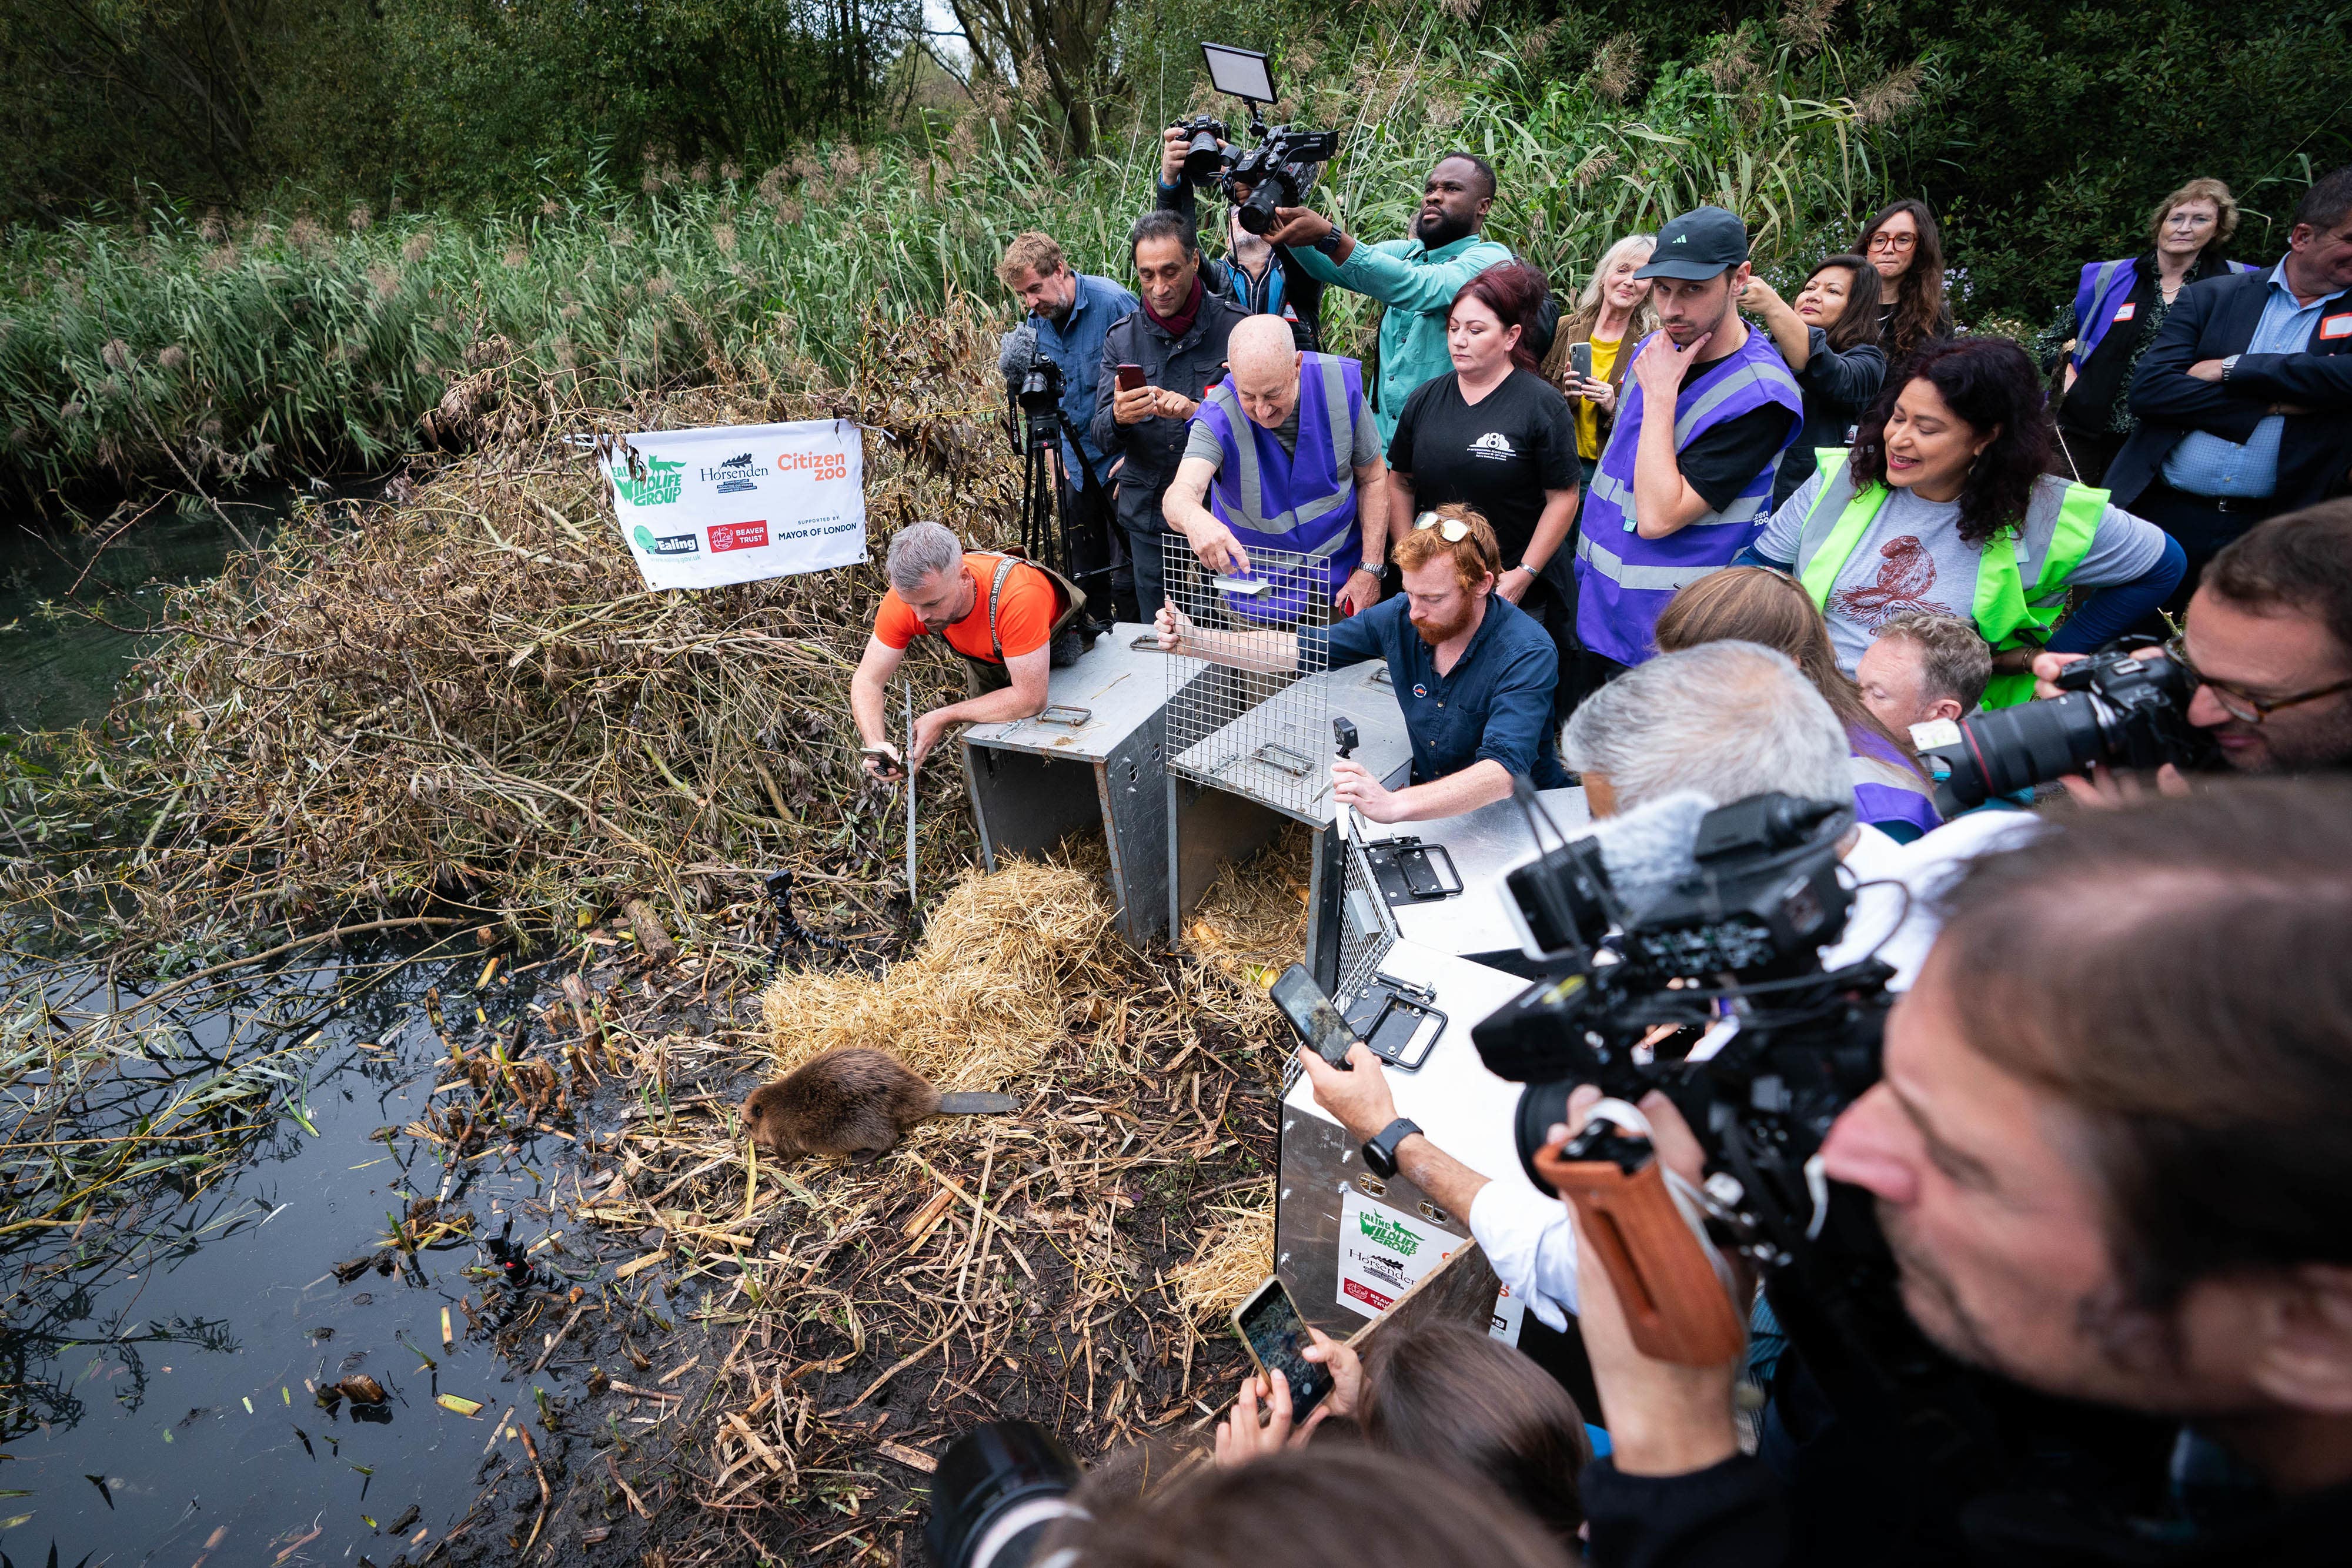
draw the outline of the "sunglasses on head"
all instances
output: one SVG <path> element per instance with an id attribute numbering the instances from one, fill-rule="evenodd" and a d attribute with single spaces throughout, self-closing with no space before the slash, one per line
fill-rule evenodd
<path id="1" fill-rule="evenodd" d="M 1465 519 L 1443 517 L 1434 510 L 1422 512 L 1415 519 L 1412 528 L 1417 532 L 1433 528 L 1438 528 L 1443 539 L 1449 543 L 1457 543 L 1468 537 L 1470 526 Z"/>

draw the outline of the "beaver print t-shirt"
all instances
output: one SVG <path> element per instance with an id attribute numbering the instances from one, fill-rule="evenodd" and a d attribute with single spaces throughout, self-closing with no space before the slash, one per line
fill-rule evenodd
<path id="1" fill-rule="evenodd" d="M 1824 610 L 1841 667 L 1851 673 L 1880 625 L 1908 612 L 1928 612 L 1972 621 L 1980 549 L 1963 543 L 1958 536 L 1959 503 L 1926 501 L 1906 489 L 1894 489 L 1838 575 Z M 2165 536 L 2143 520 L 2109 505 L 2103 514 L 2090 549 L 2070 581 L 2079 587 L 2099 587 L 2131 580 L 2153 568 L 2163 556 Z M 1821 483 L 1818 473 L 1774 512 L 1755 549 L 1771 560 L 1795 560 L 1802 528 Z M 1998 548 L 2014 548 L 2006 538 Z"/>

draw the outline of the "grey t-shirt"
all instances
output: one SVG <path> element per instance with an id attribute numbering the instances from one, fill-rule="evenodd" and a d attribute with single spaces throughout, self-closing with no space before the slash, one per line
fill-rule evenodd
<path id="1" fill-rule="evenodd" d="M 1839 573 L 1824 610 L 1840 664 L 1850 674 L 1880 625 L 1907 612 L 1930 612 L 1971 621 L 1981 548 L 1969 546 L 1958 538 L 1959 504 L 1926 501 L 1907 489 L 1895 488 L 1881 507 Z M 2152 524 L 2111 505 L 2104 511 L 2085 557 L 2068 580 L 2074 586 L 2099 587 L 2134 580 L 2157 565 L 2163 557 L 2167 537 Z M 1771 515 L 1755 548 L 1759 555 L 1775 561 L 1796 561 L 1803 526 L 1822 482 L 1818 472 Z M 2046 476 L 2038 481 L 2028 511 L 2029 532 L 2063 504 L 2064 482 Z"/>
<path id="2" fill-rule="evenodd" d="M 1350 467 L 1361 467 L 1371 462 L 1381 452 L 1375 421 L 1367 404 L 1359 410 L 1352 438 Z M 1184 458 L 1199 458 L 1215 467 L 1222 466 L 1223 450 L 1213 430 L 1196 415 L 1190 424 Z M 1294 402 L 1291 413 L 1275 434 L 1286 452 L 1295 455 L 1299 425 L 1298 406 Z"/>

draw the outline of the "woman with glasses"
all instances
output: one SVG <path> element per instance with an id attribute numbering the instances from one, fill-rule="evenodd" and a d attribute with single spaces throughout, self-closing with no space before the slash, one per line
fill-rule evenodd
<path id="1" fill-rule="evenodd" d="M 2158 204 L 2149 220 L 2154 249 L 2137 256 L 2084 264 L 2072 309 L 2073 321 L 2058 418 L 2062 469 L 2086 484 L 2100 485 L 2111 462 L 2137 423 L 2127 407 L 2132 373 L 2184 287 L 2194 282 L 2254 267 L 2227 260 L 2224 251 L 2239 223 L 2239 209 L 2227 184 L 2214 178 L 2190 180 Z"/>
<path id="2" fill-rule="evenodd" d="M 1558 646 L 1565 646 L 1573 622 L 1558 584 L 1566 575 L 1565 544 L 1579 496 L 1578 448 L 1569 402 L 1536 369 L 1527 335 L 1549 292 L 1542 273 L 1516 260 L 1484 269 L 1457 291 L 1446 322 L 1452 372 L 1423 383 L 1407 400 L 1388 449 L 1392 517 L 1412 517 L 1421 510 L 1455 505 L 1469 507 L 1489 522 L 1502 555 L 1496 592 L 1538 620 Z"/>
<path id="3" fill-rule="evenodd" d="M 1740 307 L 1760 319 L 1799 382 L 1803 401 L 1803 421 L 1797 445 L 1797 456 L 1823 448 L 1850 446 L 1858 420 L 1875 397 L 1885 375 L 1886 361 L 1879 344 L 1882 328 L 1880 277 L 1875 268 L 1862 256 L 1827 256 L 1809 275 L 1791 304 L 1760 277 L 1752 276 L 1741 293 Z M 1814 470 L 1810 460 L 1784 461 L 1776 473 L 1772 507 L 1782 504 Z"/>
<path id="4" fill-rule="evenodd" d="M 1816 474 L 1771 516 L 1757 545 L 1739 560 L 1793 571 L 1826 618 L 1840 667 L 1851 674 L 1878 626 L 1900 614 L 1924 611 L 1971 620 L 1994 651 L 1994 675 L 1982 702 L 1987 708 L 2014 705 L 2032 695 L 2031 658 L 2042 648 L 2082 653 L 2109 641 L 2161 603 L 2186 569 L 2181 547 L 2149 523 L 2107 504 L 2106 493 L 2046 474 L 2053 436 L 2036 369 L 2021 347 L 2006 339 L 1972 338 L 1933 345 L 1886 386 L 1861 425 L 1853 451 L 1818 453 Z M 2071 592 L 2097 590 L 2067 614 Z"/>
<path id="5" fill-rule="evenodd" d="M 1907 197 L 1886 205 L 1868 222 L 1853 249 L 1866 257 L 1881 277 L 1882 346 L 1890 367 L 1895 369 L 1933 341 L 1953 336 L 1956 321 L 1944 299 L 1945 262 L 1937 226 L 1926 203 Z"/>

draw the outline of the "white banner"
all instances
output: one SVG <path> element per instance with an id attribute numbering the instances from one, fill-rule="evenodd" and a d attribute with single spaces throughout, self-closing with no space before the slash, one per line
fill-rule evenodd
<path id="1" fill-rule="evenodd" d="M 617 444 L 602 458 L 619 529 L 650 589 L 708 588 L 860 563 L 866 559 L 861 431 L 851 421 L 817 421 L 637 434 L 624 438 L 638 461 Z"/>
<path id="2" fill-rule="evenodd" d="M 1351 1186 L 1343 1194 L 1339 1241 L 1338 1303 L 1367 1317 L 1375 1317 L 1464 1243 L 1418 1218 L 1364 1197 Z"/>

